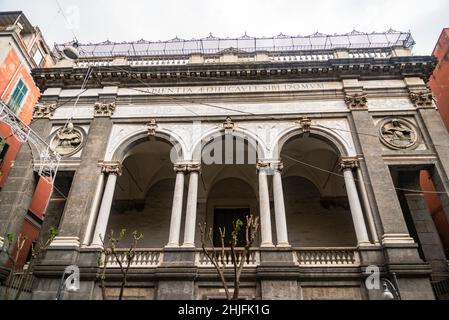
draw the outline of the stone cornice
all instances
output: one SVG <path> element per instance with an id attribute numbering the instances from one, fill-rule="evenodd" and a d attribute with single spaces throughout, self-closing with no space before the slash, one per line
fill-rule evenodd
<path id="1" fill-rule="evenodd" d="M 158 66 L 132 66 L 126 65 L 120 66 L 92 67 L 92 76 L 86 84 L 87 88 L 96 88 L 104 86 L 137 87 L 145 84 L 152 85 L 165 84 L 169 85 L 196 84 L 227 83 L 231 81 L 237 81 L 245 83 L 253 83 L 277 80 L 283 81 L 326 80 L 339 80 L 346 77 L 355 77 L 361 80 L 365 79 L 384 78 L 420 77 L 427 81 L 436 65 L 436 58 L 428 56 L 412 56 L 410 57 L 395 57 L 384 59 L 365 58 L 359 59 L 335 59 L 324 61 L 315 61 L 272 63 L 265 62 L 225 64 L 197 64 Z M 52 87 L 79 88 L 83 83 L 87 68 L 42 68 L 32 70 L 33 78 L 41 90 Z"/>

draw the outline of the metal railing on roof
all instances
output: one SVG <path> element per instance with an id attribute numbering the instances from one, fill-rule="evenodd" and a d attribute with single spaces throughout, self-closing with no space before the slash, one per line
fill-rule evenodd
<path id="1" fill-rule="evenodd" d="M 108 41 L 95 44 L 78 44 L 78 48 L 81 58 L 120 56 L 150 56 L 173 55 L 186 55 L 194 53 L 207 54 L 216 54 L 230 49 L 239 52 L 246 53 L 266 51 L 272 52 L 330 50 L 341 49 L 383 49 L 397 47 L 411 48 L 415 43 L 410 33 L 391 30 L 384 32 L 362 33 L 355 30 L 346 34 L 329 35 L 318 33 L 307 36 L 289 36 L 281 34 L 275 37 L 263 38 L 251 37 L 247 35 L 237 38 L 220 38 L 212 36 L 200 39 L 184 40 L 177 38 L 167 41 L 154 42 L 142 40 L 131 42 L 124 42 L 120 43 Z M 66 44 L 55 44 L 55 53 L 61 56 L 62 50 Z"/>

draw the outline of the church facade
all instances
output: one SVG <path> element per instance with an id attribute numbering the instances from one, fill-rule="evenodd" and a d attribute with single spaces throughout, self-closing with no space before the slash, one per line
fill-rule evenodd
<path id="1" fill-rule="evenodd" d="M 217 272 L 202 251 L 198 224 L 204 223 L 213 230 L 212 244 L 220 247 L 219 228 L 232 226 L 232 222 L 251 214 L 259 218 L 260 226 L 256 240 L 245 260 L 240 289 L 242 298 L 253 299 L 382 299 L 382 279 L 396 279 L 401 299 L 436 299 L 432 285 L 448 278 L 448 262 L 419 186 L 420 172 L 426 169 L 433 181 L 447 216 L 449 212 L 449 137 L 426 84 L 437 62 L 431 56 L 412 56 L 413 39 L 409 33 L 390 31 L 376 34 L 351 33 L 347 35 L 258 38 L 219 39 L 212 36 L 199 40 L 173 40 L 165 42 L 105 43 L 94 45 L 78 45 L 79 58 L 72 60 L 65 57 L 60 46 L 61 59 L 55 68 L 33 70 L 33 77 L 43 92 L 32 126 L 62 158 L 54 183 L 55 190 L 47 208 L 44 225 L 58 227 L 60 232 L 33 271 L 36 278 L 32 299 L 52 299 L 56 295 L 62 271 L 69 265 L 78 265 L 81 274 L 80 291 L 65 294 L 64 299 L 101 299 L 98 258 L 106 233 L 126 229 L 128 234 L 119 243 L 125 249 L 132 245 L 131 233 L 136 230 L 142 233 L 128 277 L 125 299 L 207 299 L 225 297 Z M 118 295 L 121 276 L 116 260 L 108 259 L 106 271 L 106 294 L 111 300 Z M 222 261 L 231 270 L 226 247 Z"/>

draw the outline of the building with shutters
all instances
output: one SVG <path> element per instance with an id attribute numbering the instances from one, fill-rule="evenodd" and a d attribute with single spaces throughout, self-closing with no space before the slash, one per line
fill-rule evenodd
<path id="1" fill-rule="evenodd" d="M 16 177 L 10 177 L 11 168 L 13 167 L 25 138 L 17 134 L 6 121 L 2 121 L 7 114 L 3 108 L 8 108 L 12 113 L 8 115 L 15 118 L 15 122 L 21 122 L 26 126 L 30 124 L 34 108 L 40 96 L 39 88 L 35 84 L 31 74 L 33 68 L 44 68 L 55 65 L 51 51 L 45 41 L 39 28 L 32 25 L 23 12 L 0 12 L 0 99 L 2 103 L 0 117 L 0 190 L 4 189 L 9 180 L 11 184 L 17 183 Z M 48 198 L 48 194 L 51 187 L 44 178 L 41 182 L 37 177 L 35 182 L 40 185 L 36 193 L 30 193 L 21 205 L 29 209 L 25 218 L 14 222 L 20 228 L 20 233 L 29 237 L 20 256 L 18 265 L 20 268 L 24 264 L 32 243 L 39 234 Z M 20 159 L 16 165 L 20 166 Z M 8 222 L 1 220 L 1 224 Z"/>

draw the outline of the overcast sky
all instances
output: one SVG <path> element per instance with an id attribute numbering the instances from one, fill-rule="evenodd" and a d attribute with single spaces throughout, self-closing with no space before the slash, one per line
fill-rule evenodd
<path id="1" fill-rule="evenodd" d="M 354 29 L 365 32 L 385 31 L 391 28 L 401 31 L 411 31 L 417 43 L 414 49 L 414 54 L 431 54 L 443 27 L 449 27 L 449 0 L 330 0 L 193 0 L 186 1 L 176 0 L 15 0 L 0 0 L 0 11 L 23 10 L 33 25 L 39 26 L 49 44 L 69 42 L 73 39 L 72 30 L 81 43 L 111 41 L 130 41 L 142 39 L 153 41 L 171 39 L 177 36 L 182 39 L 201 38 L 208 36 L 210 32 L 217 37 L 240 37 L 246 32 L 251 36 L 273 36 L 282 33 L 288 35 L 307 35 L 318 32 L 329 34 L 350 32 Z M 57 1 L 62 5 L 66 20 L 61 13 Z"/>

